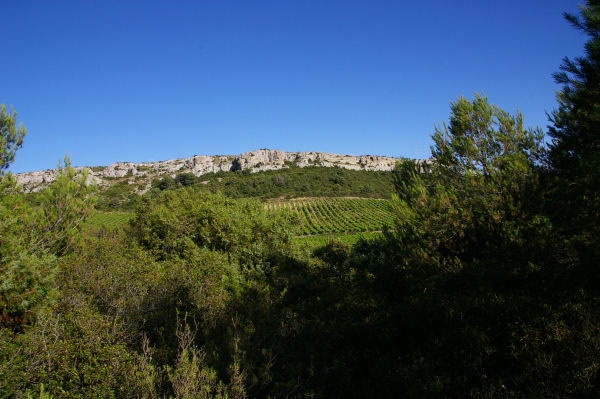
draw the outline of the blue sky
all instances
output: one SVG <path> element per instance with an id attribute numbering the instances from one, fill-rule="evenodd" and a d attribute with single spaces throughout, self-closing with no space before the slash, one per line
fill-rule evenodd
<path id="1" fill-rule="evenodd" d="M 364 0 L 228 1 L 83 1 L 9 0 L 2 3 L 3 58 L 0 64 L 0 103 L 12 104 L 29 133 L 10 170 L 16 172 L 52 168 L 68 153 L 74 165 L 105 165 L 118 161 L 155 161 L 204 154 L 235 154 L 259 148 L 427 158 L 435 125 L 448 119 L 449 103 L 461 95 L 472 98 L 474 92 L 485 92 L 490 101 L 511 112 L 518 108 L 524 114 L 526 125 L 547 127 L 546 112 L 556 107 L 555 94 L 559 87 L 551 80 L 563 57 L 582 55 L 585 38 L 562 18 L 562 11 L 577 13 L 579 1 L 439 1 L 417 2 Z"/>

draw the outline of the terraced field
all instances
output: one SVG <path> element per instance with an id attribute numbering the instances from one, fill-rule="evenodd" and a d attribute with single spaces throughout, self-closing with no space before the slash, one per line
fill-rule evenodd
<path id="1" fill-rule="evenodd" d="M 352 198 L 311 198 L 269 201 L 265 205 L 268 210 L 288 209 L 297 214 L 301 225 L 299 235 L 312 235 L 346 233 L 379 231 L 385 226 L 391 226 L 394 221 L 394 215 L 389 201 L 380 199 Z"/>

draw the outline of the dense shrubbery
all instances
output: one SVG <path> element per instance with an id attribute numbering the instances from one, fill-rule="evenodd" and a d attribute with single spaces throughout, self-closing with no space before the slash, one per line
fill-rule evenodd
<path id="1" fill-rule="evenodd" d="M 11 393 L 23 392 L 44 383 L 47 391 L 62 397 L 127 396 L 175 394 L 179 397 L 197 397 L 199 389 L 205 393 L 233 397 L 244 397 L 244 375 L 240 368 L 242 346 L 245 353 L 258 350 L 249 345 L 246 330 L 259 322 L 245 316 L 248 297 L 267 307 L 266 274 L 291 247 L 288 220 L 284 214 L 274 217 L 266 212 L 260 203 L 251 201 L 236 201 L 212 194 L 195 195 L 193 190 L 169 192 L 157 199 L 142 204 L 129 231 L 103 231 L 74 244 L 68 253 L 63 253 L 58 262 L 60 273 L 45 273 L 53 279 L 45 284 L 61 293 L 53 304 L 46 308 L 41 317 L 26 320 L 26 326 L 4 330 L 0 384 Z M 31 271 L 44 272 L 37 264 L 22 264 Z"/>
<path id="2" fill-rule="evenodd" d="M 292 165 L 285 169 L 252 173 L 245 171 L 212 173 L 196 177 L 190 173 L 180 174 L 173 178 L 169 176 L 153 181 L 153 188 L 163 190 L 189 186 L 196 186 L 200 189 L 212 192 L 221 192 L 233 198 L 242 198 L 251 197 L 264 199 L 268 198 L 287 197 L 354 196 L 380 198 L 388 198 L 392 195 L 391 176 L 389 172 L 350 170 L 337 167 L 329 168 L 316 166 L 301 168 Z"/>
<path id="3" fill-rule="evenodd" d="M 562 265 L 560 254 L 564 246 L 542 204 L 545 188 L 539 183 L 542 172 L 536 165 L 540 150 L 538 133 L 521 129 L 520 116 L 513 117 L 488 104 L 485 98 L 476 97 L 471 103 L 462 98 L 453 103 L 449 128 L 434 133 L 433 164 L 426 172 L 408 162 L 398 168 L 398 226 L 378 247 L 360 246 L 355 249 L 359 265 L 366 267 L 373 277 L 373 284 L 365 285 L 380 302 L 373 317 L 378 325 L 383 362 L 394 372 L 389 380 L 403 381 L 392 390 L 398 396 L 425 396 L 430 393 L 448 398 L 457 394 L 480 397 L 524 397 L 534 396 L 581 397 L 596 390 L 600 358 L 589 353 L 598 353 L 600 327 L 595 309 L 598 301 L 597 291 L 582 289 L 585 282 Z"/>
<path id="4" fill-rule="evenodd" d="M 56 182 L 41 194 L 39 207 L 30 207 L 16 190 L 16 183 L 10 176 L 0 177 L 0 273 L 3 279 L 0 289 L 0 326 L 4 325 L 18 330 L 33 320 L 40 309 L 49 304 L 54 296 L 53 282 L 56 271 L 56 258 L 69 253 L 77 242 L 79 229 L 82 222 L 89 213 L 93 203 L 93 198 L 88 196 L 91 189 L 83 184 L 85 175 L 78 181 L 73 181 L 74 175 L 67 158 L 65 168 L 60 170 Z"/>
<path id="5" fill-rule="evenodd" d="M 136 192 L 136 186 L 126 181 L 122 181 L 109 186 L 109 187 L 98 193 L 98 201 L 95 208 L 102 211 L 133 211 L 140 199 L 140 197 Z"/>
<path id="6" fill-rule="evenodd" d="M 523 129 L 521 116 L 507 114 L 480 97 L 452 102 L 449 127 L 435 129 L 432 165 L 403 162 L 394 173 L 396 226 L 379 239 L 358 241 L 353 247 L 332 241 L 308 254 L 296 252 L 290 238 L 297 222 L 291 214 L 269 212 L 258 201 L 209 192 L 188 176 L 175 180 L 185 189 L 157 191 L 141 200 L 128 227 L 81 232 L 80 226 L 94 200 L 82 181 L 75 182 L 68 164 L 55 184 L 39 196 L 34 207 L 18 193 L 10 176 L 0 177 L 0 397 L 143 397 L 147 398 L 340 397 L 528 397 L 593 398 L 600 392 L 600 312 L 597 191 L 598 168 L 587 168 L 598 154 L 595 114 L 598 106 L 597 53 L 599 1 L 589 0 L 579 23 L 591 37 L 586 58 L 565 64 L 560 80 L 566 84 L 555 119 L 549 155 L 543 153 L 539 131 Z M 2 141 L 3 159 L 11 160 L 18 138 Z M 285 186 L 285 180 L 275 179 L 272 184 Z"/>

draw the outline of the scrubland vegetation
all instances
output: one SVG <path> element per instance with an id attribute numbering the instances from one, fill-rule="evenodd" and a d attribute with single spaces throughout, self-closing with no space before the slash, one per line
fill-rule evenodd
<path id="1" fill-rule="evenodd" d="M 550 144 L 544 147 L 542 130 L 524 128 L 520 113 L 509 114 L 480 96 L 452 101 L 449 123 L 434 130 L 431 165 L 404 161 L 388 177 L 391 200 L 320 199 L 264 202 L 251 197 L 261 181 L 276 184 L 278 172 L 255 176 L 212 189 L 210 185 L 156 182 L 156 188 L 132 202 L 133 212 L 100 216 L 90 214 L 98 196 L 75 177 L 67 162 L 55 184 L 31 200 L 20 193 L 9 173 L 0 179 L 0 398 L 127 398 L 363 397 L 594 398 L 600 391 L 600 177 L 600 64 L 600 1 L 588 0 L 580 18 L 569 19 L 589 36 L 585 57 L 565 61 L 555 79 L 562 85 L 558 109 L 551 114 Z M 343 243 L 322 235 L 308 246 L 298 245 L 298 230 L 314 233 L 314 220 L 330 221 L 329 229 L 360 231 L 366 222 L 392 224 L 384 232 Z M 1 108 L 1 171 L 8 167 L 25 134 L 14 113 Z M 368 207 L 365 218 L 339 226 L 332 215 L 346 212 L 358 203 Z M 264 190 L 257 198 L 317 196 L 312 187 L 305 193 Z M 315 169 L 293 169 L 294 175 L 317 173 Z M 355 191 L 339 190 L 339 194 L 356 196 Z"/>
<path id="2" fill-rule="evenodd" d="M 244 198 L 249 197 L 265 199 L 274 198 L 321 197 L 330 197 L 353 196 L 379 198 L 389 198 L 392 193 L 391 177 L 388 172 L 356 170 L 349 170 L 338 167 L 326 168 L 316 166 L 301 168 L 291 164 L 285 169 L 275 170 L 252 173 L 246 171 L 209 173 L 196 178 L 192 173 L 179 174 L 173 178 L 167 176 L 154 182 L 152 187 L 162 190 L 188 186 L 195 186 L 200 189 L 215 193 L 220 192 L 234 198 Z"/>

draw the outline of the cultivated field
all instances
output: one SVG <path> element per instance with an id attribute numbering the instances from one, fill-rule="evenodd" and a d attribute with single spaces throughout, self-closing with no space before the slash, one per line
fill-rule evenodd
<path id="1" fill-rule="evenodd" d="M 351 233 L 381 231 L 385 226 L 391 226 L 395 219 L 389 201 L 378 199 L 354 198 L 335 198 L 321 197 L 319 198 L 305 198 L 285 200 L 272 200 L 266 203 L 266 208 L 270 210 L 288 209 L 297 214 L 300 222 L 300 235 L 317 235 L 343 233 Z"/>
<path id="2" fill-rule="evenodd" d="M 133 217 L 133 213 L 121 212 L 97 212 L 90 216 L 91 217 L 87 220 L 88 225 L 99 228 L 99 227 L 112 228 L 122 227 L 126 225 Z"/>
<path id="3" fill-rule="evenodd" d="M 362 238 L 367 239 L 377 237 L 385 226 L 393 226 L 394 216 L 389 201 L 379 199 L 318 197 L 283 200 L 271 200 L 265 203 L 266 209 L 273 211 L 284 209 L 291 211 L 298 215 L 300 226 L 295 240 L 296 244 L 313 248 L 323 245 L 332 240 L 343 242 L 350 246 Z M 118 212 L 100 212 L 91 216 L 87 224 L 94 229 L 102 227 L 109 229 L 123 227 L 132 219 L 134 213 Z"/>

